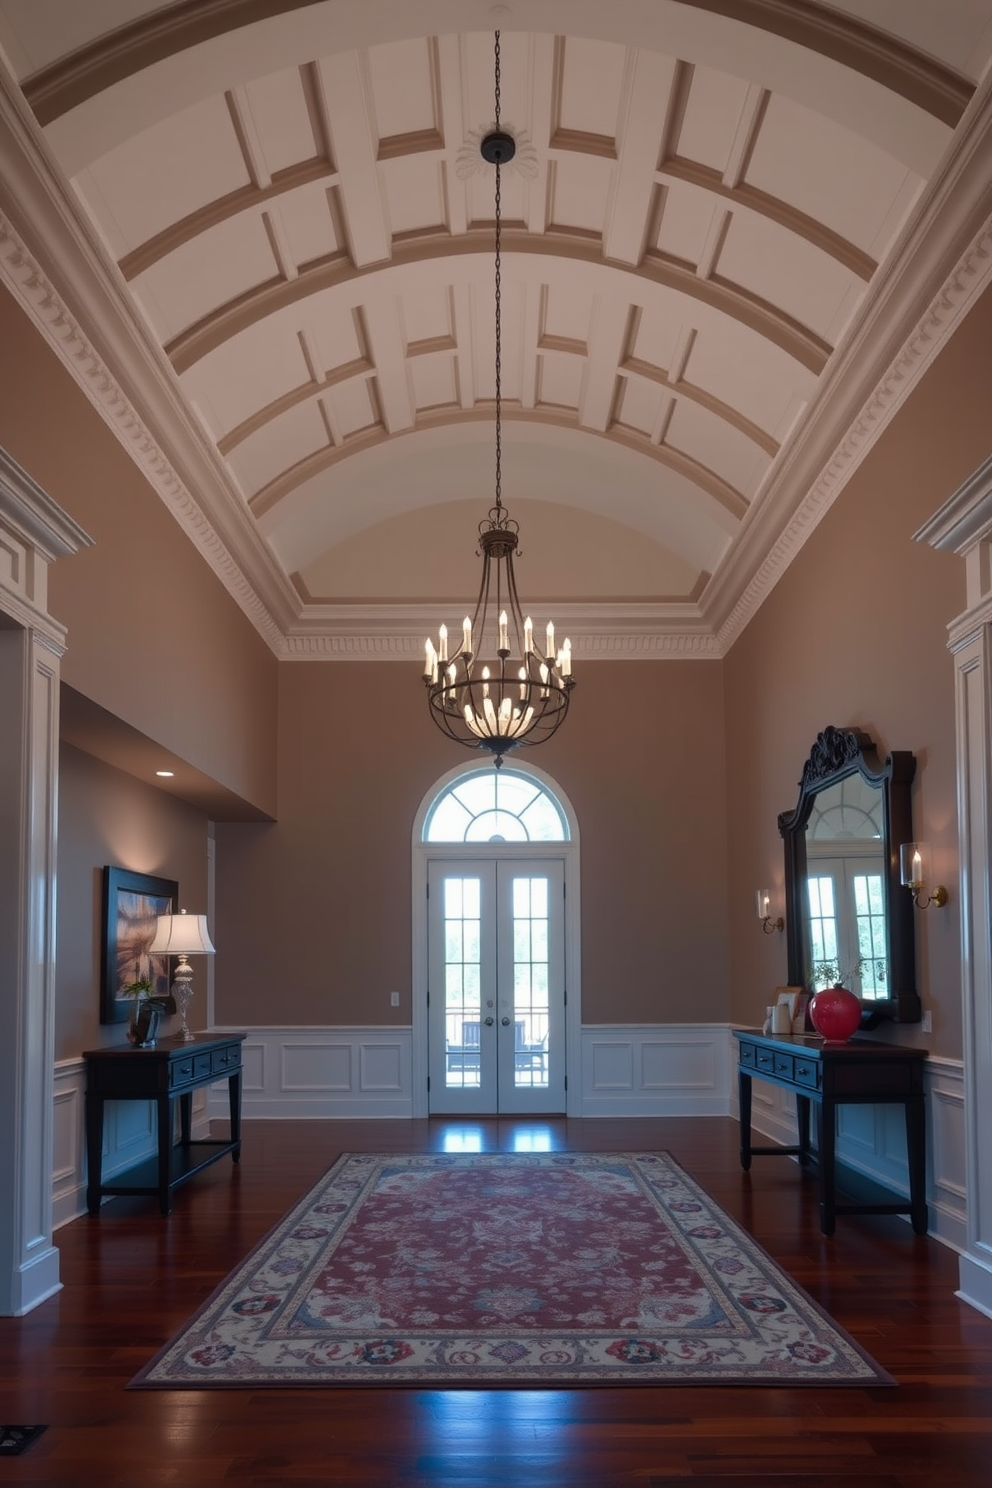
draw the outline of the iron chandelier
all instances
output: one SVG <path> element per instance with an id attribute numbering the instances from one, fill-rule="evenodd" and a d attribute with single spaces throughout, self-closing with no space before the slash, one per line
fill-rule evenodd
<path id="1" fill-rule="evenodd" d="M 519 524 L 507 515 L 501 496 L 501 167 L 513 159 L 516 148 L 514 137 L 500 128 L 500 31 L 496 31 L 494 48 L 495 126 L 480 142 L 482 159 L 495 167 L 495 503 L 479 526 L 479 549 L 482 560 L 482 578 L 473 616 L 463 619 L 461 644 L 449 654 L 448 626 L 441 624 L 437 646 L 428 638 L 425 649 L 424 677 L 432 719 L 453 741 L 491 753 L 498 770 L 506 753 L 521 746 L 542 742 L 551 736 L 565 719 L 574 682 L 571 672 L 571 645 L 567 637 L 556 651 L 553 621 L 546 625 L 543 656 L 535 647 L 532 618 L 523 616 L 514 574 L 514 556 L 518 551 Z"/>

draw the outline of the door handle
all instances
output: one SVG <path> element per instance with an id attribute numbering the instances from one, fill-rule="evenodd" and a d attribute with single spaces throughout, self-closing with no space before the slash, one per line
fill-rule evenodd
<path id="1" fill-rule="evenodd" d="M 510 1025 L 510 1019 L 508 1016 L 504 1016 L 501 1020 L 502 1026 L 506 1027 Z"/>
<path id="2" fill-rule="evenodd" d="M 491 1016 L 489 1016 L 484 1019 L 485 1026 L 492 1026 L 494 1022 L 494 1018 Z"/>

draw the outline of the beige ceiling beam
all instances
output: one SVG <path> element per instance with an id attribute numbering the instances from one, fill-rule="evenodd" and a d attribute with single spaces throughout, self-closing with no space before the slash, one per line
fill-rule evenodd
<path id="1" fill-rule="evenodd" d="M 733 185 L 728 184 L 719 171 L 680 156 L 668 156 L 662 163 L 656 175 L 657 182 L 679 181 L 687 183 L 731 202 L 734 206 L 752 211 L 797 235 L 843 265 L 865 282 L 869 281 L 877 267 L 877 261 L 846 238 L 834 232 L 823 223 L 776 197 L 743 182 Z"/>
<path id="2" fill-rule="evenodd" d="M 657 162 L 662 155 L 665 114 L 658 102 L 670 96 L 677 68 L 673 59 L 657 53 L 641 52 L 628 57 L 628 82 L 623 103 L 619 134 L 619 162 L 603 228 L 603 250 L 610 260 L 639 264 L 647 245 L 647 233 Z"/>
<path id="3" fill-rule="evenodd" d="M 536 423 L 596 434 L 679 474 L 712 500 L 723 513 L 723 524 L 732 529 L 748 510 L 747 500 L 712 470 L 672 446 L 654 444 L 648 436 L 615 424 L 606 431 L 593 431 L 581 424 L 576 414 L 568 410 L 543 408 L 532 410 L 504 404 L 501 415 L 505 421 Z M 270 515 L 300 487 L 344 461 L 387 441 L 389 437 L 382 428 L 373 426 L 350 437 L 334 448 L 326 447 L 319 449 L 261 488 L 247 503 L 256 521 Z M 431 410 L 419 413 L 412 433 L 471 420 L 492 420 L 490 405 L 480 405 L 467 413 L 455 409 Z"/>
<path id="4" fill-rule="evenodd" d="M 24 84 L 25 94 L 40 123 L 45 126 L 114 85 L 159 62 L 230 32 L 322 3 L 318 0 L 183 0 L 114 29 L 34 74 Z M 844 13 L 807 0 L 681 0 L 686 6 L 737 21 L 811 50 L 878 83 L 953 128 L 957 124 L 973 91 L 970 82 L 953 70 L 894 37 Z"/>
<path id="5" fill-rule="evenodd" d="M 366 329 L 364 317 L 355 311 L 360 340 L 366 355 L 314 376 L 257 411 L 218 440 L 218 449 L 225 457 L 264 426 L 294 408 L 355 377 L 371 377 L 377 370 L 368 347 L 370 330 L 374 344 L 380 344 L 374 327 Z M 780 445 L 775 438 L 730 405 L 682 377 L 678 368 L 663 369 L 624 350 L 617 370 L 622 378 L 641 377 L 703 408 L 743 434 L 773 459 Z M 542 286 L 540 295 L 529 292 L 525 295 L 521 403 L 528 411 L 536 405 L 537 359 L 539 354 L 549 350 L 587 358 L 590 350 L 585 343 L 547 335 L 543 329 L 548 286 Z M 380 369 L 379 376 L 386 422 L 392 432 L 413 426 L 414 414 L 408 398 L 401 417 L 392 401 L 389 382 L 384 380 Z M 407 357 L 445 349 L 457 355 L 459 343 L 453 338 L 438 338 L 438 345 L 412 344 L 405 349 Z M 470 412 L 475 401 L 471 377 L 467 383 L 459 372 L 459 402 L 464 412 Z M 640 311 L 632 306 L 624 339 L 625 349 L 633 347 Z M 452 323 L 457 326 L 459 317 L 454 293 L 452 297 Z"/>
<path id="6" fill-rule="evenodd" d="M 330 186 L 338 179 L 336 173 L 326 159 L 314 158 L 279 171 L 266 186 L 248 184 L 222 196 L 172 224 L 124 256 L 119 262 L 119 267 L 126 281 L 132 281 L 168 255 L 192 241 L 201 234 L 245 212 L 259 211 L 268 203 L 311 183 L 326 180 Z"/>
<path id="7" fill-rule="evenodd" d="M 974 91 L 969 81 L 948 67 L 891 35 L 861 20 L 811 0 L 681 0 L 685 5 L 763 30 L 833 60 L 896 93 L 954 129 Z"/>
<path id="8" fill-rule="evenodd" d="M 334 142 L 336 163 L 339 173 L 341 197 L 347 213 L 348 245 L 351 256 L 358 265 L 380 263 L 391 256 L 391 236 L 384 208 L 377 165 L 369 90 L 362 58 L 354 53 L 332 55 L 321 60 L 316 70 L 319 81 L 319 95 Z"/>
<path id="9" fill-rule="evenodd" d="M 332 369 L 325 374 L 297 386 L 254 413 L 217 441 L 217 448 L 225 458 L 242 443 L 266 425 L 291 409 L 311 399 L 315 399 L 325 392 L 355 377 L 373 377 L 377 369 L 367 357 L 361 357 Z"/>
<path id="10" fill-rule="evenodd" d="M 430 260 L 490 253 L 489 233 L 481 228 L 456 241 L 447 234 L 430 233 L 395 245 L 389 262 L 358 265 L 338 253 L 302 266 L 295 280 L 271 279 L 217 309 L 176 336 L 163 349 L 179 375 L 234 336 L 311 295 L 356 284 L 366 277 Z M 672 289 L 727 316 L 767 339 L 815 374 L 820 374 L 833 348 L 825 340 L 776 307 L 740 287 L 718 279 L 700 279 L 691 267 L 658 253 L 647 253 L 640 265 L 603 264 L 597 244 L 564 232 L 539 240 L 520 230 L 503 230 L 503 253 L 538 258 L 563 258 L 586 263 L 589 267 L 632 276 L 630 299 L 635 301 L 644 291 L 635 286 L 646 284 Z"/>
<path id="11" fill-rule="evenodd" d="M 621 377 L 642 377 L 703 408 L 736 429 L 773 459 L 781 446 L 776 439 L 730 405 L 701 388 L 679 377 L 673 377 L 665 370 L 633 356 L 626 356 L 617 369 Z"/>

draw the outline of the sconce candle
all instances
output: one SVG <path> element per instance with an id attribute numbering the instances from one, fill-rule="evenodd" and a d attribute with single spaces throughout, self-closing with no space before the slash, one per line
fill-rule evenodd
<path id="1" fill-rule="evenodd" d="M 771 914 L 771 892 L 766 889 L 758 889 L 756 894 L 757 915 L 762 924 L 763 933 L 770 934 L 777 930 L 781 932 L 784 928 L 784 918 L 780 916 L 773 920 Z"/>
<path id="2" fill-rule="evenodd" d="M 941 907 L 947 903 L 947 889 L 942 885 L 937 885 L 927 894 L 926 887 L 932 880 L 931 862 L 929 845 L 924 842 L 910 842 L 900 845 L 900 877 L 902 885 L 910 889 L 917 908 Z"/>

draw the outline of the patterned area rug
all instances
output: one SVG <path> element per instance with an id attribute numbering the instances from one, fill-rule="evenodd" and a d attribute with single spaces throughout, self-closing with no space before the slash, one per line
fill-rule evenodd
<path id="1" fill-rule="evenodd" d="M 171 1388 L 333 1385 L 518 1386 L 742 1384 L 813 1385 L 895 1384 L 666 1153 L 545 1154 L 345 1155 L 216 1291 L 201 1310 L 132 1382 L 132 1386 Z"/>

